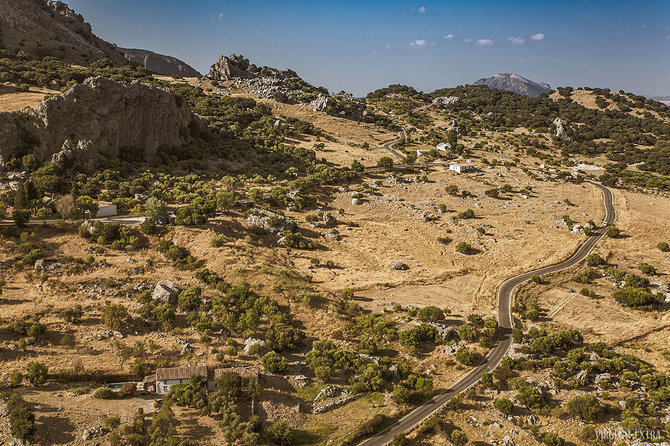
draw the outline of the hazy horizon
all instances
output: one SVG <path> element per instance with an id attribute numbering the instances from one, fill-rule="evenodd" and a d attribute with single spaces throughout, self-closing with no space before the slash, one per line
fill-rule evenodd
<path id="1" fill-rule="evenodd" d="M 653 97 L 670 95 L 670 27 L 665 23 L 670 16 L 670 2 L 658 1 L 623 2 L 619 1 L 566 2 L 542 1 L 479 2 L 389 1 L 315 3 L 303 1 L 275 2 L 269 0 L 234 3 L 225 1 L 197 0 L 187 3 L 175 1 L 157 4 L 148 0 L 107 2 L 99 0 L 71 0 L 66 2 L 89 22 L 98 36 L 121 47 L 145 49 L 179 58 L 205 75 L 220 54 L 242 54 L 256 64 L 293 69 L 308 82 L 326 87 L 331 91 L 345 90 L 359 96 L 391 84 L 406 84 L 423 91 L 468 84 L 497 73 L 513 72 L 536 82 L 546 82 L 554 89 L 559 86 L 611 88 Z"/>

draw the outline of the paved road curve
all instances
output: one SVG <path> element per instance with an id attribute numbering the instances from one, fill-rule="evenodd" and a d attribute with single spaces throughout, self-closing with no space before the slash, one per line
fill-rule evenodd
<path id="1" fill-rule="evenodd" d="M 382 432 L 360 443 L 361 446 L 381 446 L 391 442 L 395 435 L 409 431 L 416 427 L 424 420 L 438 410 L 454 396 L 475 384 L 480 380 L 482 372 L 494 370 L 507 353 L 512 343 L 512 323 L 510 307 L 514 291 L 517 286 L 527 281 L 535 274 L 542 275 L 552 273 L 572 267 L 584 259 L 605 234 L 606 227 L 614 223 L 616 219 L 613 195 L 610 189 L 597 183 L 588 181 L 603 192 L 606 215 L 601 227 L 569 258 L 559 263 L 524 273 L 511 278 L 504 282 L 499 288 L 497 314 L 500 331 L 499 338 L 496 346 L 491 350 L 482 363 L 471 371 L 443 393 L 437 395 L 416 409 Z"/>

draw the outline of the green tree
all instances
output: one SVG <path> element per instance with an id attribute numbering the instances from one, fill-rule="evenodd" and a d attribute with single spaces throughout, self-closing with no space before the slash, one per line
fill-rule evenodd
<path id="1" fill-rule="evenodd" d="M 29 222 L 31 214 L 29 210 L 23 210 L 14 208 L 12 212 L 12 217 L 15 223 L 19 227 L 25 227 L 28 222 Z"/>
<path id="2" fill-rule="evenodd" d="M 180 292 L 178 299 L 178 305 L 181 310 L 189 312 L 197 310 L 200 307 L 202 299 L 201 297 L 202 293 L 202 289 L 198 286 L 193 286 L 188 289 Z"/>
<path id="3" fill-rule="evenodd" d="M 97 214 L 99 207 L 97 203 L 88 195 L 82 195 L 77 197 L 75 201 L 76 208 L 79 210 L 81 215 L 85 215 L 86 212 L 88 212 L 89 218 L 95 218 Z"/>
<path id="4" fill-rule="evenodd" d="M 171 407 L 172 403 L 171 399 L 164 399 L 162 407 L 153 417 L 153 418 L 150 430 L 150 436 L 153 443 L 161 439 L 167 439 L 173 437 L 177 434 L 177 428 L 178 422 Z"/>
<path id="5" fill-rule="evenodd" d="M 506 415 L 510 415 L 512 412 L 514 408 L 514 404 L 513 403 L 510 399 L 506 398 L 496 398 L 494 401 L 494 407 L 501 412 Z"/>
<path id="6" fill-rule="evenodd" d="M 48 369 L 45 365 L 39 362 L 35 361 L 31 361 L 28 365 L 26 371 L 26 376 L 31 384 L 34 386 L 42 385 L 46 380 Z"/>
<path id="7" fill-rule="evenodd" d="M 147 216 L 158 219 L 167 217 L 167 203 L 160 199 L 152 196 L 147 199 L 145 203 L 145 208 Z"/>
<path id="8" fill-rule="evenodd" d="M 563 446 L 564 442 L 562 438 L 560 438 L 557 434 L 553 433 L 546 433 L 542 439 L 542 444 L 546 445 L 547 446 Z"/>
<path id="9" fill-rule="evenodd" d="M 44 208 L 39 208 L 36 214 L 36 217 L 43 221 L 43 225 L 46 225 L 46 220 L 49 216 L 50 215 L 48 211 Z"/>
<path id="10" fill-rule="evenodd" d="M 475 326 L 469 323 L 465 323 L 460 326 L 458 330 L 459 337 L 463 340 L 468 341 L 474 341 L 477 337 L 477 331 Z"/>
<path id="11" fill-rule="evenodd" d="M 393 159 L 390 157 L 386 156 L 380 158 L 377 163 L 378 167 L 381 167 L 388 171 L 393 170 L 394 164 Z"/>
<path id="12" fill-rule="evenodd" d="M 466 434 L 462 431 L 458 429 L 456 429 L 451 433 L 450 438 L 452 443 L 456 446 L 462 446 L 468 443 L 468 438 Z"/>
<path id="13" fill-rule="evenodd" d="M 26 439 L 33 435 L 35 431 L 35 414 L 28 404 L 17 394 L 12 394 L 7 402 L 7 409 L 11 434 L 15 437 L 21 439 Z"/>
<path id="14" fill-rule="evenodd" d="M 426 321 L 435 322 L 439 321 L 444 320 L 444 312 L 439 308 L 435 306 L 427 306 L 422 308 L 418 311 L 417 316 L 421 321 Z"/>
<path id="15" fill-rule="evenodd" d="M 596 253 L 591 253 L 593 254 L 589 254 L 586 258 L 587 266 L 590 267 L 595 267 L 605 265 L 606 263 L 605 259 L 603 259 L 600 255 Z"/>
<path id="16" fill-rule="evenodd" d="M 39 162 L 33 154 L 27 154 L 29 155 L 25 155 L 22 159 L 22 163 L 23 167 L 26 171 L 31 172 L 35 171 L 39 166 L 40 164 Z"/>
<path id="17" fill-rule="evenodd" d="M 267 434 L 274 443 L 284 446 L 285 445 L 293 445 L 295 442 L 295 435 L 292 428 L 285 422 L 280 420 L 276 420 L 267 430 Z"/>
<path id="18" fill-rule="evenodd" d="M 26 193 L 25 186 L 23 182 L 18 182 L 16 190 L 14 194 L 14 204 L 13 206 L 15 210 L 21 210 L 25 209 L 28 205 L 28 199 Z"/>
<path id="19" fill-rule="evenodd" d="M 611 238 L 615 238 L 619 237 L 620 233 L 620 231 L 615 225 L 612 225 L 608 226 L 606 231 L 606 235 Z"/>
<path id="20" fill-rule="evenodd" d="M 597 398 L 590 394 L 574 396 L 567 404 L 567 410 L 570 415 L 574 417 L 578 417 L 586 421 L 595 421 L 597 418 L 601 410 L 601 406 Z"/>
<path id="21" fill-rule="evenodd" d="M 455 357 L 459 362 L 467 366 L 468 366 L 472 365 L 474 361 L 474 354 L 465 347 L 462 347 L 456 352 Z"/>
<path id="22" fill-rule="evenodd" d="M 9 375 L 9 379 L 11 387 L 16 387 L 20 386 L 23 380 L 23 374 L 20 372 L 11 372 Z"/>
<path id="23" fill-rule="evenodd" d="M 493 378 L 491 374 L 487 372 L 482 372 L 481 381 L 482 385 L 483 385 L 488 388 L 493 388 L 494 384 Z"/>
<path id="24" fill-rule="evenodd" d="M 266 370 L 272 373 L 280 373 L 284 372 L 287 368 L 287 361 L 285 357 L 273 351 L 271 351 L 264 355 L 261 359 L 262 364 Z"/>
<path id="25" fill-rule="evenodd" d="M 462 254 L 466 254 L 466 255 L 471 253 L 472 249 L 471 245 L 466 242 L 462 241 L 456 245 L 456 251 Z"/>
<path id="26" fill-rule="evenodd" d="M 113 330 L 120 330 L 126 327 L 132 319 L 126 308 L 121 304 L 115 304 L 108 301 L 105 306 L 101 310 L 101 318 L 103 323 Z"/>
<path id="27" fill-rule="evenodd" d="M 670 245 L 666 242 L 659 242 L 657 246 L 657 249 L 662 252 L 670 252 Z"/>
<path id="28" fill-rule="evenodd" d="M 640 271 L 645 274 L 648 275 L 653 276 L 651 275 L 656 275 L 656 272 L 655 267 L 645 262 L 639 262 L 637 266 Z"/>

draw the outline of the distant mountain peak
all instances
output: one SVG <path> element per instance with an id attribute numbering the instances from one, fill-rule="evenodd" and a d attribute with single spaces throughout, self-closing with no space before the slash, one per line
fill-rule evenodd
<path id="1" fill-rule="evenodd" d="M 542 83 L 535 82 L 525 78 L 515 73 L 497 73 L 495 75 L 477 80 L 473 85 L 484 85 L 490 88 L 513 92 L 519 94 L 529 96 L 536 97 L 543 93 L 549 92 L 552 90 L 549 84 L 541 82 Z"/>

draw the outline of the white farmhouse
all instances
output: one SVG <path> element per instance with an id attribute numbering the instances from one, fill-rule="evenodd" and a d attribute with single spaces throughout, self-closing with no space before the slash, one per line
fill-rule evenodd
<path id="1" fill-rule="evenodd" d="M 117 205 L 110 202 L 104 201 L 98 201 L 98 211 L 96 217 L 100 218 L 104 217 L 117 216 Z"/>
<path id="2" fill-rule="evenodd" d="M 204 366 L 189 367 L 159 368 L 156 370 L 155 389 L 157 394 L 164 394 L 169 392 L 171 386 L 179 384 L 183 384 L 187 383 L 191 376 L 196 375 L 200 376 L 203 382 L 208 382 L 208 368 Z"/>
<path id="3" fill-rule="evenodd" d="M 436 146 L 437 151 L 446 152 L 449 150 L 451 150 L 451 146 L 447 143 L 441 143 Z"/>
<path id="4" fill-rule="evenodd" d="M 471 163 L 467 162 L 468 163 L 454 163 L 450 164 L 449 169 L 449 170 L 454 171 L 458 173 L 474 172 L 476 169 L 475 165 Z"/>

